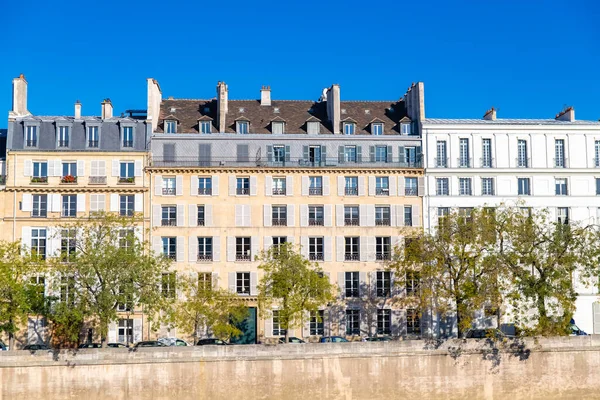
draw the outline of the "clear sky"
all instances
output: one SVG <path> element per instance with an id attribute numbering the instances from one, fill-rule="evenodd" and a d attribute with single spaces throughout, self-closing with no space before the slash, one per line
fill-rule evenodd
<path id="1" fill-rule="evenodd" d="M 236 0 L 206 1 L 94 1 L 0 0 L 3 31 L 0 44 L 0 111 L 11 109 L 11 80 L 23 72 L 29 83 L 29 111 L 44 115 L 72 115 L 75 99 L 83 101 L 83 115 L 99 115 L 102 98 L 111 97 L 117 113 L 132 108 L 146 108 L 146 77 L 157 78 L 166 98 L 214 98 L 217 80 L 228 83 L 230 99 L 258 98 L 261 85 L 271 85 L 273 99 L 317 99 L 325 86 L 340 83 L 342 100 L 398 100 L 413 81 L 425 81 L 426 112 L 428 117 L 480 118 L 488 107 L 496 106 L 499 117 L 551 118 L 566 105 L 575 106 L 577 119 L 600 119 L 600 2 L 593 0 L 405 1 L 401 0 L 241 1 Z"/>

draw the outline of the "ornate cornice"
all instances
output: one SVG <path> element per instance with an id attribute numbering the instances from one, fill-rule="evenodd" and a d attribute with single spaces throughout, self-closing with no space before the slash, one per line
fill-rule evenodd
<path id="1" fill-rule="evenodd" d="M 186 173 L 195 174 L 212 174 L 216 173 L 253 174 L 259 173 L 264 174 L 321 174 L 326 173 L 349 174 L 355 174 L 359 175 L 364 174 L 409 175 L 420 176 L 424 175 L 424 169 L 384 168 L 333 168 L 329 167 L 311 168 L 287 168 L 283 167 L 279 168 L 265 167 L 146 167 L 145 171 L 150 174 L 182 174 Z"/>

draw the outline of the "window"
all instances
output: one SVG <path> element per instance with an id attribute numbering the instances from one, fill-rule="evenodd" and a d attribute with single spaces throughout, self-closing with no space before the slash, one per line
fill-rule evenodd
<path id="1" fill-rule="evenodd" d="M 375 146 L 375 150 L 374 161 L 377 162 L 387 162 L 387 146 Z"/>
<path id="2" fill-rule="evenodd" d="M 250 180 L 247 176 L 242 178 L 237 178 L 236 183 L 236 194 L 239 195 L 249 195 L 250 193 Z"/>
<path id="3" fill-rule="evenodd" d="M 419 292 L 420 280 L 420 276 L 418 272 L 414 271 L 410 271 L 406 273 L 406 281 L 405 285 L 406 295 L 409 296 L 417 295 Z"/>
<path id="4" fill-rule="evenodd" d="M 98 148 L 99 146 L 99 127 L 97 126 L 88 126 L 87 129 L 87 144 L 89 148 Z"/>
<path id="5" fill-rule="evenodd" d="M 460 138 L 459 141 L 459 167 L 470 167 L 470 160 L 469 143 L 469 139 L 465 138 Z"/>
<path id="6" fill-rule="evenodd" d="M 320 176 L 313 176 L 309 177 L 309 195 L 322 195 L 323 191 L 322 182 L 322 177 Z"/>
<path id="7" fill-rule="evenodd" d="M 326 162 L 326 151 L 324 147 L 322 152 L 321 146 L 308 146 L 308 154 L 304 153 L 304 162 L 308 162 L 310 165 L 317 166 L 321 165 L 321 161 Z"/>
<path id="8" fill-rule="evenodd" d="M 404 208 L 404 226 L 413 226 L 412 213 L 412 206 L 409 205 L 405 205 Z"/>
<path id="9" fill-rule="evenodd" d="M 491 139 L 482 139 L 482 153 L 481 166 L 484 168 L 491 168 L 492 166 L 492 148 Z"/>
<path id="10" fill-rule="evenodd" d="M 525 168 L 529 166 L 528 164 L 527 142 L 524 140 L 518 140 L 517 145 L 517 167 L 525 167 Z"/>
<path id="11" fill-rule="evenodd" d="M 595 179 L 596 183 L 596 195 L 600 195 L 600 178 L 597 178 Z"/>
<path id="12" fill-rule="evenodd" d="M 162 211 L 161 226 L 176 226 L 177 216 L 177 210 L 175 206 L 162 206 Z"/>
<path id="13" fill-rule="evenodd" d="M 31 231 L 31 251 L 33 256 L 37 257 L 42 260 L 46 260 L 46 250 L 47 230 L 44 228 L 33 228 Z"/>
<path id="14" fill-rule="evenodd" d="M 70 262 L 74 261 L 76 249 L 76 229 L 63 229 L 61 232 L 61 262 Z"/>
<path id="15" fill-rule="evenodd" d="M 283 145 L 275 145 L 272 147 L 273 151 L 273 162 L 279 164 L 284 164 L 285 162 L 285 146 Z"/>
<path id="16" fill-rule="evenodd" d="M 372 123 L 371 126 L 372 134 L 375 135 L 382 135 L 383 133 L 383 124 L 379 123 Z"/>
<path id="17" fill-rule="evenodd" d="M 212 261 L 213 257 L 212 253 L 213 251 L 213 241 L 212 237 L 198 237 L 198 254 L 197 261 Z"/>
<path id="18" fill-rule="evenodd" d="M 350 298 L 355 297 L 359 297 L 359 272 L 345 272 L 345 296 Z"/>
<path id="19" fill-rule="evenodd" d="M 272 194 L 275 195 L 286 195 L 286 178 L 282 177 L 274 177 L 272 181 Z"/>
<path id="20" fill-rule="evenodd" d="M 345 237 L 345 261 L 359 261 L 360 257 L 359 256 L 359 237 Z"/>
<path id="21" fill-rule="evenodd" d="M 272 206 L 272 225 L 275 226 L 286 226 L 287 224 L 287 206 L 285 205 L 276 205 Z"/>
<path id="22" fill-rule="evenodd" d="M 345 177 L 345 195 L 352 195 L 357 196 L 358 194 L 358 177 Z"/>
<path id="23" fill-rule="evenodd" d="M 310 314 L 309 324 L 310 326 L 310 336 L 320 336 L 324 335 L 324 310 L 319 310 L 317 311 L 311 311 Z"/>
<path id="24" fill-rule="evenodd" d="M 518 178 L 518 195 L 530 195 L 530 178 Z"/>
<path id="25" fill-rule="evenodd" d="M 377 297 L 391 297 L 391 271 L 376 271 L 376 293 Z"/>
<path id="26" fill-rule="evenodd" d="M 351 135 L 355 134 L 355 124 L 350 122 L 345 122 L 343 125 L 343 131 L 345 135 Z"/>
<path id="27" fill-rule="evenodd" d="M 447 145 L 446 141 L 437 141 L 436 148 L 436 155 L 435 164 L 437 168 L 446 168 L 448 164 L 447 155 Z"/>
<path id="28" fill-rule="evenodd" d="M 360 314 L 358 309 L 346 309 L 346 335 L 360 335 Z"/>
<path id="29" fill-rule="evenodd" d="M 375 180 L 375 193 L 376 195 L 385 196 L 389 196 L 389 181 L 388 177 L 376 177 Z"/>
<path id="30" fill-rule="evenodd" d="M 447 178 L 436 178 L 436 195 L 440 196 L 442 195 L 446 196 L 449 195 L 449 179 Z"/>
<path id="31" fill-rule="evenodd" d="M 133 319 L 119 319 L 118 324 L 118 341 L 121 343 L 133 343 Z"/>
<path id="32" fill-rule="evenodd" d="M 417 152 L 417 148 L 415 147 L 405 147 L 404 150 L 405 162 L 406 162 L 408 166 L 412 166 L 413 167 L 417 166 L 417 156 L 418 158 Z"/>
<path id="33" fill-rule="evenodd" d="M 122 128 L 123 136 L 123 142 L 122 147 L 127 148 L 132 148 L 133 146 L 133 127 L 129 126 Z"/>
<path id="34" fill-rule="evenodd" d="M 567 179 L 565 178 L 556 178 L 555 181 L 556 195 L 568 195 L 567 183 Z"/>
<path id="35" fill-rule="evenodd" d="M 439 227 L 443 227 L 445 217 L 447 217 L 450 213 L 450 209 L 447 207 L 438 207 L 437 210 L 438 221 L 437 224 Z"/>
<path id="36" fill-rule="evenodd" d="M 74 277 L 70 276 L 62 276 L 60 279 L 60 301 L 66 304 L 74 305 L 75 301 L 75 281 Z"/>
<path id="37" fill-rule="evenodd" d="M 380 261 L 391 260 L 391 237 L 376 237 L 376 244 L 375 248 L 376 254 L 376 260 Z"/>
<path id="38" fill-rule="evenodd" d="M 212 193 L 212 181 L 210 177 L 199 177 L 198 180 L 198 194 L 201 195 L 211 195 Z"/>
<path id="39" fill-rule="evenodd" d="M 344 225 L 347 226 L 359 226 L 359 207 L 357 206 L 345 206 L 344 209 Z"/>
<path id="40" fill-rule="evenodd" d="M 320 132 L 320 123 L 316 121 L 309 121 L 311 122 L 307 122 L 307 133 L 310 134 L 319 134 Z"/>
<path id="41" fill-rule="evenodd" d="M 390 226 L 390 207 L 388 206 L 376 206 L 375 209 L 375 225 L 378 226 Z"/>
<path id="42" fill-rule="evenodd" d="M 237 133 L 242 134 L 248 134 L 249 132 L 249 123 L 246 121 L 237 121 L 236 124 L 237 130 L 236 128 Z"/>
<path id="43" fill-rule="evenodd" d="M 38 297 L 39 300 L 44 299 L 45 295 L 45 277 L 40 275 L 35 276 L 31 277 L 30 281 L 30 285 L 34 287 L 35 293 Z"/>
<path id="44" fill-rule="evenodd" d="M 119 232 L 119 248 L 124 250 L 126 251 L 133 250 L 133 248 L 135 241 L 134 231 L 133 228 L 126 228 L 124 229 L 120 229 Z"/>
<path id="45" fill-rule="evenodd" d="M 77 210 L 76 208 L 77 200 L 77 196 L 75 195 L 63 195 L 62 198 L 62 214 L 61 212 L 62 217 L 76 217 Z"/>
<path id="46" fill-rule="evenodd" d="M 494 178 L 481 178 L 482 188 L 482 195 L 489 195 L 493 196 L 494 194 Z"/>
<path id="47" fill-rule="evenodd" d="M 199 124 L 199 130 L 201 134 L 210 134 L 211 132 L 211 121 L 200 121 Z"/>
<path id="48" fill-rule="evenodd" d="M 239 294 L 250 294 L 250 273 L 248 272 L 239 272 L 237 273 L 236 274 L 236 292 Z"/>
<path id="49" fill-rule="evenodd" d="M 414 335 L 421 335 L 420 318 L 418 312 L 414 309 L 407 309 L 407 334 Z"/>
<path id="50" fill-rule="evenodd" d="M 559 168 L 563 168 L 566 166 L 565 151 L 565 144 L 564 139 L 556 139 L 555 142 L 555 167 Z"/>
<path id="51" fill-rule="evenodd" d="M 471 186 L 471 178 L 459 178 L 459 194 L 464 196 L 464 195 L 468 196 L 472 195 Z"/>
<path id="52" fill-rule="evenodd" d="M 594 166 L 596 167 L 600 167 L 600 140 L 596 140 L 594 146 L 594 155 L 595 153 L 594 160 Z"/>
<path id="53" fill-rule="evenodd" d="M 31 216 L 34 217 L 43 217 L 43 218 L 47 217 L 47 194 L 40 195 L 42 194 L 33 194 L 32 197 L 32 212 Z"/>
<path id="54" fill-rule="evenodd" d="M 37 126 L 26 126 L 25 147 L 37 147 Z"/>
<path id="55" fill-rule="evenodd" d="M 323 261 L 324 257 L 323 237 L 309 237 L 309 260 L 314 261 Z"/>
<path id="56" fill-rule="evenodd" d="M 120 216 L 133 216 L 134 212 L 134 195 L 120 195 L 119 197 L 120 201 L 119 204 L 119 208 Z"/>
<path id="57" fill-rule="evenodd" d="M 391 309 L 377 309 L 377 335 L 391 335 Z"/>
<path id="58" fill-rule="evenodd" d="M 285 125 L 284 122 L 277 122 L 273 121 L 275 122 L 271 122 L 272 128 L 272 133 L 275 134 L 283 134 Z"/>
<path id="59" fill-rule="evenodd" d="M 411 124 L 409 123 L 401 123 L 401 134 L 404 135 L 411 135 Z"/>
<path id="60" fill-rule="evenodd" d="M 162 194 L 165 195 L 175 195 L 176 193 L 176 178 L 174 177 L 163 177 L 162 182 Z"/>
<path id="61" fill-rule="evenodd" d="M 417 196 L 418 194 L 418 179 L 415 177 L 405 177 L 405 196 Z"/>
<path id="62" fill-rule="evenodd" d="M 166 257 L 173 260 L 177 260 L 176 259 L 177 248 L 176 237 L 162 237 L 162 254 Z"/>
<path id="63" fill-rule="evenodd" d="M 287 237 L 285 236 L 273 236 L 272 239 L 272 246 L 275 250 L 277 253 L 283 245 L 287 243 Z"/>
<path id="64" fill-rule="evenodd" d="M 357 162 L 357 147 L 355 146 L 344 146 L 344 162 L 349 163 L 353 163 Z"/>
<path id="65" fill-rule="evenodd" d="M 200 226 L 205 226 L 205 206 L 203 205 L 198 205 L 197 208 L 197 225 Z"/>
<path id="66" fill-rule="evenodd" d="M 236 261 L 251 261 L 251 252 L 250 237 L 236 237 Z"/>
<path id="67" fill-rule="evenodd" d="M 322 206 L 309 206 L 308 209 L 308 225 L 311 226 L 323 226 L 324 224 L 324 207 Z"/>
<path id="68" fill-rule="evenodd" d="M 286 330 L 282 328 L 281 323 L 280 313 L 279 310 L 273 310 L 272 313 L 272 332 L 273 336 L 285 336 L 286 332 Z"/>
<path id="69" fill-rule="evenodd" d="M 169 120 L 165 121 L 165 133 L 170 134 L 176 133 L 177 129 L 177 121 L 173 120 Z"/>
<path id="70" fill-rule="evenodd" d="M 48 181 L 47 166 L 47 162 L 33 162 L 33 175 L 31 179 L 32 184 L 33 183 L 47 183 Z"/>
<path id="71" fill-rule="evenodd" d="M 64 183 L 73 183 L 77 182 L 77 164 L 74 162 L 63 162 L 62 165 L 62 175 L 61 182 Z"/>
<path id="72" fill-rule="evenodd" d="M 58 147 L 68 147 L 69 145 L 69 127 L 67 126 L 59 126 L 58 129 Z"/>
<path id="73" fill-rule="evenodd" d="M 561 224 L 568 224 L 569 222 L 569 208 L 565 207 L 558 207 L 557 210 L 557 222 Z"/>
<path id="74" fill-rule="evenodd" d="M 120 170 L 119 183 L 134 183 L 134 162 L 121 162 L 120 165 Z"/>
<path id="75" fill-rule="evenodd" d="M 212 273 L 208 272 L 203 273 L 201 272 L 199 273 L 198 274 L 198 290 L 201 291 L 211 291 L 212 289 Z"/>

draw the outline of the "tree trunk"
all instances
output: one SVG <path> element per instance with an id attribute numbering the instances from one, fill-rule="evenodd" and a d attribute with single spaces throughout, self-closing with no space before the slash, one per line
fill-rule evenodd
<path id="1" fill-rule="evenodd" d="M 458 338 L 462 338 L 463 334 L 462 322 L 463 320 L 462 316 L 463 310 L 462 311 L 463 306 L 463 302 L 460 298 L 456 297 L 455 299 L 456 305 L 456 314 L 457 332 L 457 336 Z"/>
<path id="2" fill-rule="evenodd" d="M 15 351 L 15 340 L 14 335 L 11 331 L 9 334 L 9 350 L 11 351 Z"/>
<path id="3" fill-rule="evenodd" d="M 545 296 L 538 295 L 536 303 L 537 308 L 538 312 L 538 332 L 541 329 L 540 333 L 544 333 L 549 327 L 549 319 L 547 315 L 547 312 L 545 304 Z"/>

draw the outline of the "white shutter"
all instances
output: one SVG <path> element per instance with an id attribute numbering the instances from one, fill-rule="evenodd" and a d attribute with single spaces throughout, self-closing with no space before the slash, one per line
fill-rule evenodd
<path id="1" fill-rule="evenodd" d="M 417 195 L 420 196 L 424 196 L 425 192 L 425 178 L 423 177 L 419 177 L 418 180 L 418 190 Z"/>
<path id="2" fill-rule="evenodd" d="M 396 205 L 396 226 L 400 227 L 403 226 L 404 226 L 404 207 L 401 205 Z"/>
<path id="3" fill-rule="evenodd" d="M 80 177 L 85 175 L 85 161 L 83 160 L 77 160 L 77 176 Z"/>
<path id="4" fill-rule="evenodd" d="M 79 212 L 85 212 L 86 210 L 86 203 L 85 194 L 77 194 L 76 197 L 76 211 Z"/>
<path id="5" fill-rule="evenodd" d="M 218 196 L 219 194 L 219 176 L 215 175 L 213 175 L 211 180 L 212 184 L 212 195 L 214 196 Z"/>
<path id="6" fill-rule="evenodd" d="M 289 204 L 288 206 L 287 204 L 287 226 L 289 227 L 293 227 L 295 223 L 295 207 L 293 204 Z"/>
<path id="7" fill-rule="evenodd" d="M 404 335 L 405 331 L 404 327 L 406 326 L 404 322 L 403 313 L 402 309 L 392 309 L 391 314 L 391 323 L 392 323 L 391 327 L 393 336 L 398 337 Z"/>
<path id="8" fill-rule="evenodd" d="M 62 164 L 61 160 L 57 159 L 58 160 L 54 160 L 54 170 L 51 176 L 55 176 L 59 177 L 62 176 Z"/>
<path id="9" fill-rule="evenodd" d="M 340 289 L 340 295 L 342 299 L 345 298 L 345 272 L 338 272 L 338 276 L 337 283 Z"/>
<path id="10" fill-rule="evenodd" d="M 137 212 L 143 212 L 143 194 L 141 193 L 139 193 L 134 195 L 134 211 Z"/>
<path id="11" fill-rule="evenodd" d="M 31 246 L 31 227 L 25 226 L 22 229 L 21 241 L 22 245 L 23 246 L 29 250 Z"/>
<path id="12" fill-rule="evenodd" d="M 249 205 L 244 205 L 243 208 L 243 226 L 248 227 L 252 226 L 251 225 L 251 206 Z"/>
<path id="13" fill-rule="evenodd" d="M 368 226 L 367 223 L 367 205 L 363 204 L 359 205 L 359 225 L 362 226 Z"/>
<path id="14" fill-rule="evenodd" d="M 180 204 L 176 205 L 176 223 L 178 227 L 186 226 L 185 225 L 185 205 L 183 204 Z"/>
<path id="15" fill-rule="evenodd" d="M 192 175 L 190 179 L 190 195 L 193 196 L 197 196 L 198 194 L 198 176 L 194 175 Z"/>
<path id="16" fill-rule="evenodd" d="M 243 226 L 243 205 L 235 205 L 235 212 L 234 216 L 235 220 L 235 226 Z"/>
<path id="17" fill-rule="evenodd" d="M 229 176 L 229 196 L 235 196 L 236 194 L 236 177 L 234 176 Z"/>
<path id="18" fill-rule="evenodd" d="M 301 195 L 304 196 L 308 196 L 309 194 L 309 192 L 310 180 L 308 176 L 302 176 L 301 179 Z"/>
<path id="19" fill-rule="evenodd" d="M 345 178 L 342 176 L 338 176 L 338 196 L 344 196 L 345 188 Z"/>
<path id="20" fill-rule="evenodd" d="M 236 293 L 236 273 L 234 272 L 229 272 L 228 275 L 228 283 L 229 291 L 232 293 Z"/>
<path id="21" fill-rule="evenodd" d="M 330 180 L 329 176 L 323 176 L 322 180 L 323 190 L 323 196 L 329 196 L 330 194 Z"/>
<path id="22" fill-rule="evenodd" d="M 250 195 L 252 196 L 256 196 L 257 194 L 257 177 L 255 176 L 251 176 L 250 179 Z"/>
<path id="23" fill-rule="evenodd" d="M 399 176 L 398 179 L 397 195 L 400 196 L 405 196 L 405 177 L 403 176 Z"/>
<path id="24" fill-rule="evenodd" d="M 306 311 L 302 313 L 304 318 L 302 326 L 303 328 L 302 335 L 303 333 L 303 338 L 305 339 L 310 337 L 310 312 Z"/>
<path id="25" fill-rule="evenodd" d="M 368 192 L 369 196 L 375 196 L 376 192 L 375 190 L 376 188 L 375 176 L 369 176 L 368 179 Z"/>
<path id="26" fill-rule="evenodd" d="M 198 257 L 198 237 L 196 236 L 189 236 L 188 243 L 188 261 L 189 263 L 193 263 L 197 261 Z"/>
<path id="27" fill-rule="evenodd" d="M 331 262 L 332 260 L 332 238 L 329 236 L 325 236 L 323 239 L 324 257 L 324 261 L 327 262 Z"/>
<path id="28" fill-rule="evenodd" d="M 333 206 L 329 204 L 328 205 L 324 205 L 324 226 L 326 227 L 330 227 L 334 224 L 332 219 L 333 215 Z"/>
<path id="29" fill-rule="evenodd" d="M 205 206 L 205 226 L 210 227 L 211 227 L 214 225 L 213 220 L 213 206 L 210 204 L 206 205 Z"/>
<path id="30" fill-rule="evenodd" d="M 133 342 L 136 343 L 142 340 L 142 319 L 140 318 L 136 318 L 134 319 L 133 320 Z"/>
<path id="31" fill-rule="evenodd" d="M 342 236 L 336 236 L 336 261 L 341 262 L 345 261 L 344 260 L 345 242 L 345 240 L 343 236 Z"/>
<path id="32" fill-rule="evenodd" d="M 371 227 L 375 226 L 375 205 L 367 205 L 366 208 L 366 226 L 370 226 Z"/>
<path id="33" fill-rule="evenodd" d="M 293 189 L 294 183 L 293 176 L 286 176 L 286 196 L 293 196 Z"/>
<path id="34" fill-rule="evenodd" d="M 114 177 L 119 177 L 120 175 L 120 164 L 119 160 L 112 160 L 112 171 L 111 175 Z"/>
<path id="35" fill-rule="evenodd" d="M 184 243 L 185 237 L 181 236 L 179 236 L 175 239 L 177 240 L 176 246 L 177 250 L 176 259 L 177 262 L 184 262 L 185 260 L 184 247 Z"/>
<path id="36" fill-rule="evenodd" d="M 97 166 L 98 172 L 98 176 L 106 176 L 106 164 L 105 160 L 99 160 Z"/>
<path id="37" fill-rule="evenodd" d="M 367 237 L 367 249 L 366 260 L 369 261 L 375 261 L 376 257 L 375 255 L 376 249 L 376 238 L 374 237 Z"/>
<path id="38" fill-rule="evenodd" d="M 152 238 L 152 244 L 153 252 L 157 255 L 163 254 L 162 242 L 162 238 L 160 236 L 156 236 Z"/>
<path id="39" fill-rule="evenodd" d="M 57 228 L 55 227 L 47 227 L 47 242 L 46 255 L 49 257 L 54 257 L 60 251 L 61 243 L 61 237 Z"/>
<path id="40" fill-rule="evenodd" d="M 29 177 L 31 177 L 33 174 L 33 164 L 32 160 L 24 160 L 24 168 L 23 170 L 24 176 Z"/>
<path id="41" fill-rule="evenodd" d="M 358 179 L 358 195 L 361 196 L 365 196 L 366 194 L 366 190 L 365 177 L 363 176 L 359 176 Z"/>
<path id="42" fill-rule="evenodd" d="M 156 227 L 161 226 L 162 213 L 162 209 L 160 205 L 154 205 L 152 206 L 153 214 L 153 226 Z"/>
<path id="43" fill-rule="evenodd" d="M 419 205 L 415 204 L 416 205 L 412 205 L 412 222 L 413 226 L 417 227 L 421 226 L 421 217 L 420 212 Z"/>
<path id="44" fill-rule="evenodd" d="M 337 204 L 336 207 L 336 226 L 344 226 L 344 206 L 340 204 Z"/>
<path id="45" fill-rule="evenodd" d="M 368 238 L 366 237 L 361 237 L 363 236 L 359 237 L 359 253 L 360 251 L 359 257 L 360 261 L 367 261 L 368 245 Z"/>
<path id="46" fill-rule="evenodd" d="M 362 271 L 360 272 L 359 273 L 359 295 L 361 296 L 365 296 L 366 294 L 364 292 L 367 287 L 367 276 L 366 272 Z"/>
<path id="47" fill-rule="evenodd" d="M 220 240 L 220 236 L 214 236 L 213 239 L 213 262 L 220 262 L 221 245 Z"/>
<path id="48" fill-rule="evenodd" d="M 390 205 L 390 226 L 395 227 L 397 226 L 396 213 L 396 205 Z"/>
<path id="49" fill-rule="evenodd" d="M 303 257 L 308 258 L 309 256 L 309 238 L 306 236 L 301 236 L 300 239 L 300 243 L 301 247 L 300 249 L 300 253 Z"/>
<path id="50" fill-rule="evenodd" d="M 142 161 L 140 160 L 136 160 L 134 163 L 134 176 L 137 177 L 142 177 Z"/>
<path id="51" fill-rule="evenodd" d="M 117 342 L 117 323 L 113 321 L 114 322 L 109 323 L 108 330 L 108 338 L 107 338 L 109 343 L 113 343 Z"/>
<path id="52" fill-rule="evenodd" d="M 397 180 L 395 176 L 390 176 L 388 177 L 389 189 L 389 196 L 397 196 Z"/>
<path id="53" fill-rule="evenodd" d="M 272 190 L 272 176 L 270 175 L 266 175 L 265 178 L 265 196 L 271 196 L 273 191 Z"/>
<path id="54" fill-rule="evenodd" d="M 308 225 L 308 205 L 304 204 L 301 204 L 300 207 L 300 226 L 303 227 L 307 227 Z"/>
<path id="55" fill-rule="evenodd" d="M 219 273 L 217 272 L 213 272 L 211 276 L 212 285 L 213 289 L 218 289 L 220 285 L 219 284 Z M 213 258 L 214 260 L 214 255 Z"/>
<path id="56" fill-rule="evenodd" d="M 236 244 L 235 237 L 229 236 L 228 235 L 226 244 L 227 246 L 227 261 L 230 262 L 236 261 L 235 260 L 236 248 Z"/>
<path id="57" fill-rule="evenodd" d="M 188 218 L 189 226 L 192 227 L 196 227 L 197 225 L 197 214 L 198 212 L 197 205 L 191 203 L 188 207 Z"/>
<path id="58" fill-rule="evenodd" d="M 265 315 L 264 323 L 264 336 L 267 337 L 273 337 L 273 328 L 272 330 L 273 325 L 272 320 L 272 316 L 270 312 L 269 315 Z"/>
<path id="59" fill-rule="evenodd" d="M 177 175 L 176 178 L 176 195 L 179 196 L 183 195 L 183 176 L 179 175 Z"/>
<path id="60" fill-rule="evenodd" d="M 252 296 L 256 296 L 257 294 L 257 282 L 258 284 L 257 273 L 255 272 L 251 272 L 250 275 L 250 295 Z"/>
<path id="61" fill-rule="evenodd" d="M 263 238 L 263 249 L 266 253 L 272 246 L 272 237 L 270 236 L 266 236 L 264 237 Z"/>
<path id="62" fill-rule="evenodd" d="M 162 191 L 163 185 L 162 175 L 156 175 L 155 178 L 155 194 L 156 196 L 160 196 L 162 195 Z"/>
<path id="63" fill-rule="evenodd" d="M 251 261 L 255 261 L 253 260 L 258 256 L 259 252 L 259 247 L 260 249 L 259 242 L 259 237 L 257 236 L 252 236 L 251 239 Z"/>
<path id="64" fill-rule="evenodd" d="M 22 200 L 21 211 L 27 212 L 31 212 L 32 210 L 32 194 L 28 193 L 24 193 L 22 197 Z"/>
<path id="65" fill-rule="evenodd" d="M 269 204 L 265 204 L 263 207 L 263 226 L 268 227 L 272 226 L 272 206 Z"/>
<path id="66" fill-rule="evenodd" d="M 110 210 L 111 212 L 115 212 L 119 211 L 119 195 L 114 193 L 110 194 Z"/>
<path id="67" fill-rule="evenodd" d="M 61 195 L 59 194 L 51 194 L 47 196 L 52 199 L 51 200 L 51 211 L 54 212 L 60 212 L 61 210 Z"/>

